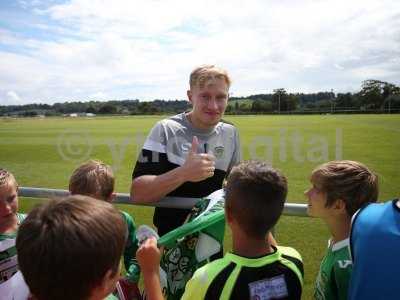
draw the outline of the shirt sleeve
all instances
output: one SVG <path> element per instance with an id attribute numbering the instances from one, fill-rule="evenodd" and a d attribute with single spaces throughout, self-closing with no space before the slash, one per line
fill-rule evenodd
<path id="1" fill-rule="evenodd" d="M 232 168 L 236 165 L 241 162 L 242 159 L 241 146 L 239 134 L 237 129 L 235 127 L 234 144 L 234 150 L 233 155 L 228 168 L 227 172 L 229 173 Z"/>
<path id="2" fill-rule="evenodd" d="M 166 138 L 164 127 L 161 122 L 158 122 L 152 129 L 145 141 L 141 151 L 136 162 L 132 175 L 132 179 L 139 177 L 143 175 L 160 175 L 165 173 L 169 171 L 171 167 L 168 161 L 167 153 Z"/>
<path id="3" fill-rule="evenodd" d="M 138 242 L 136 238 L 136 227 L 133 219 L 130 215 L 125 212 L 122 212 L 127 225 L 128 231 L 128 235 L 124 252 L 123 257 L 124 255 L 124 264 L 126 271 L 126 276 L 129 281 L 133 282 L 138 283 L 140 276 L 140 268 L 138 263 L 136 259 L 136 252 L 138 248 Z"/>
<path id="4" fill-rule="evenodd" d="M 203 268 L 197 270 L 189 281 L 187 282 L 184 293 L 181 299 L 182 300 L 200 299 L 204 299 L 206 289 L 204 284 L 201 280 L 201 274 L 199 273 L 203 272 Z"/>

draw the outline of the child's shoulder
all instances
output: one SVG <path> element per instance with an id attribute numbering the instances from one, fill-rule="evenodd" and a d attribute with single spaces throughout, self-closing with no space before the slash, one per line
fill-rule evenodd
<path id="1" fill-rule="evenodd" d="M 125 211 L 121 210 L 119 210 L 125 220 L 133 220 L 133 218 L 130 214 Z"/>
<path id="2" fill-rule="evenodd" d="M 296 249 L 292 247 L 282 246 L 277 246 L 277 248 L 283 256 L 287 256 L 295 258 L 301 261 L 302 261 L 302 259 L 301 255 Z"/>
<path id="3" fill-rule="evenodd" d="M 133 216 L 126 212 L 121 210 L 119 210 L 125 222 L 127 223 L 128 227 L 134 226 L 132 227 L 136 228 L 136 226 Z"/>
<path id="4" fill-rule="evenodd" d="M 229 265 L 230 261 L 224 256 L 223 258 L 217 259 L 204 265 L 196 270 L 192 277 L 193 279 L 201 282 L 205 282 L 212 278 L 228 265 Z"/>
<path id="5" fill-rule="evenodd" d="M 23 213 L 16 213 L 16 214 L 18 221 L 19 226 L 24 220 L 27 216 L 27 214 Z"/>

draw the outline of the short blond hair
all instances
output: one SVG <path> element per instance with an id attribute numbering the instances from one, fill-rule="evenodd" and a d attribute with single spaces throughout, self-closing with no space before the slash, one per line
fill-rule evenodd
<path id="1" fill-rule="evenodd" d="M 12 173 L 6 170 L 7 169 L 0 168 L 0 187 L 5 185 L 12 184 L 16 187 L 18 187 L 17 181 L 16 180 Z"/>
<path id="2" fill-rule="evenodd" d="M 96 160 L 90 160 L 79 166 L 73 173 L 70 179 L 69 184 L 69 190 L 73 195 L 76 194 L 84 195 L 93 197 L 98 198 L 102 200 L 107 200 L 114 191 L 115 179 L 112 170 L 110 166 L 100 161 Z"/>
<path id="3" fill-rule="evenodd" d="M 231 84 L 231 80 L 227 72 L 227 71 L 213 65 L 201 65 L 193 70 L 190 75 L 190 79 L 189 84 L 191 89 L 195 87 L 203 88 L 208 85 L 214 83 L 216 79 L 223 79 L 226 83 L 229 90 Z"/>
<path id="4" fill-rule="evenodd" d="M 340 160 L 336 161 L 331 161 L 323 164 L 314 169 L 311 176 L 312 181 L 322 192 L 326 193 L 326 207 L 332 206 L 336 200 L 340 199 L 344 201 L 346 206 L 346 210 L 349 216 L 351 216 L 366 203 L 376 202 L 378 198 L 378 177 L 365 165 L 357 161 L 345 160 Z"/>

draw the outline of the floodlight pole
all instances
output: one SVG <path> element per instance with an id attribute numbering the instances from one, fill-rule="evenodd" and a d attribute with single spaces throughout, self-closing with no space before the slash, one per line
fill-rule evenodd
<path id="1" fill-rule="evenodd" d="M 280 114 L 280 104 L 281 94 L 279 91 L 278 96 L 278 114 Z"/>

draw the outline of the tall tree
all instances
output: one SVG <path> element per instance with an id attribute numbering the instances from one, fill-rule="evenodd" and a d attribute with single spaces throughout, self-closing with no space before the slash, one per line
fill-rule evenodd
<path id="1" fill-rule="evenodd" d="M 379 80 L 369 79 L 362 82 L 362 88 L 359 94 L 362 101 L 366 108 L 377 109 L 383 109 L 386 100 L 391 96 L 400 93 L 400 88 L 393 84 Z"/>
<path id="2" fill-rule="evenodd" d="M 275 109 L 279 112 L 288 109 L 284 109 L 286 108 L 286 103 L 287 93 L 285 89 L 283 88 L 278 88 L 273 91 L 274 93 L 272 97 L 272 101 L 274 109 Z"/>

